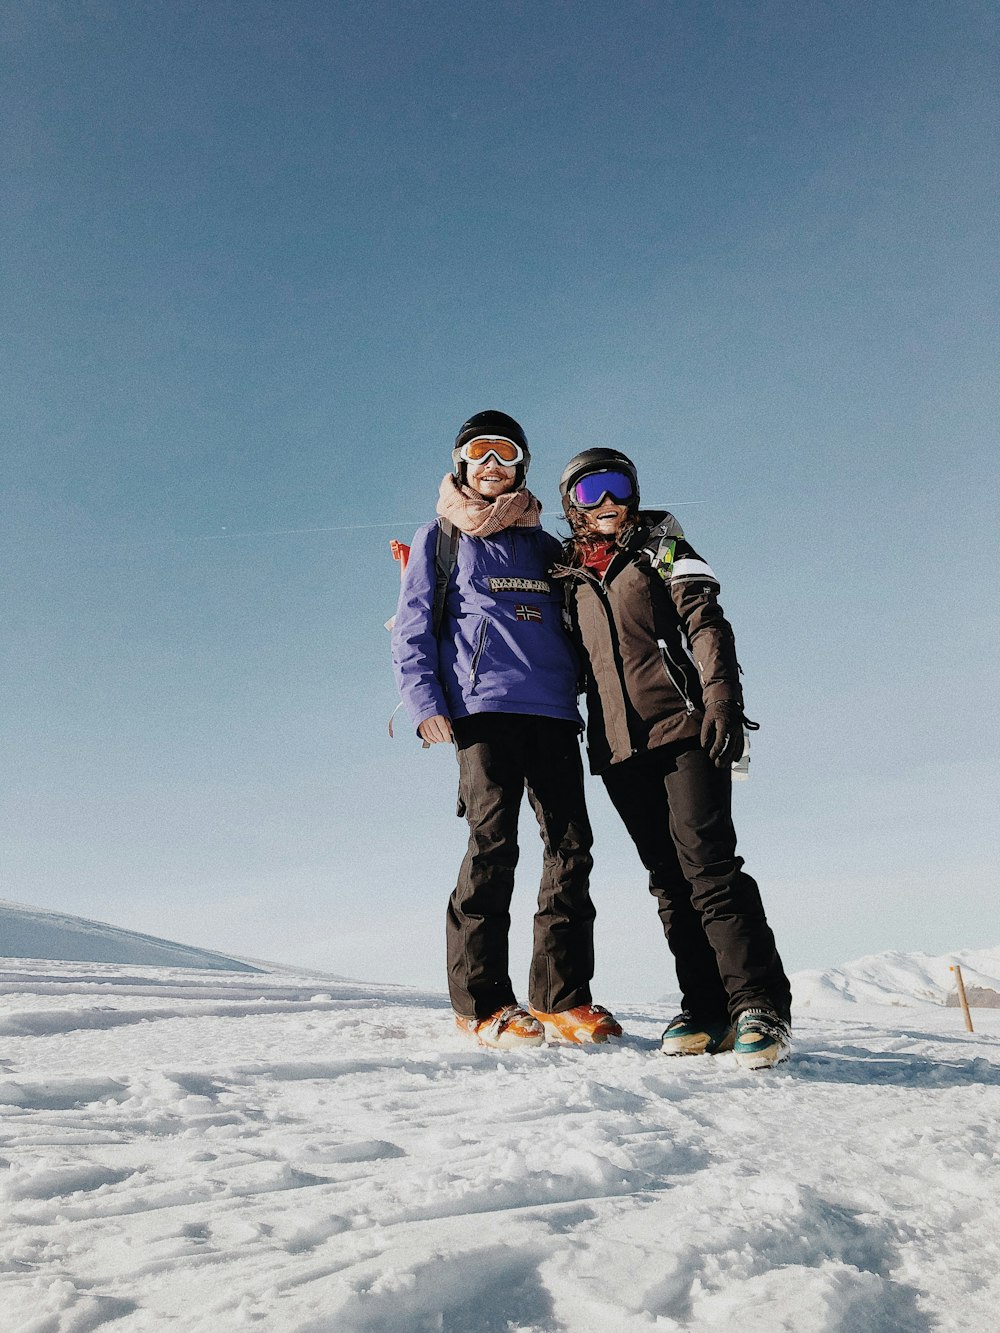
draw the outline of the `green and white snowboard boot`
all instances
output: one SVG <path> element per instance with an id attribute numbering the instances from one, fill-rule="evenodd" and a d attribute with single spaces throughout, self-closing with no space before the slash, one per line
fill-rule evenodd
<path id="1" fill-rule="evenodd" d="M 682 1011 L 670 1021 L 661 1038 L 661 1052 L 671 1056 L 714 1054 L 732 1049 L 735 1035 L 734 1030 L 728 1018 L 702 1023 L 695 1019 L 686 1011 Z"/>
<path id="2" fill-rule="evenodd" d="M 772 1010 L 764 1008 L 752 1008 L 743 1011 L 738 1016 L 733 1049 L 737 1064 L 742 1068 L 753 1070 L 768 1068 L 787 1060 L 791 1051 L 791 1033 L 788 1024 Z"/>

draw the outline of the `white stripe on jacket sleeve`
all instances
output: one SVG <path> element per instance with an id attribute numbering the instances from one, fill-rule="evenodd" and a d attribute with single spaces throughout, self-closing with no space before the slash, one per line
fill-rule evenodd
<path id="1" fill-rule="evenodd" d="M 693 558 L 681 558 L 672 565 L 672 578 L 708 578 L 718 584 L 718 579 L 709 565 L 702 560 Z"/>

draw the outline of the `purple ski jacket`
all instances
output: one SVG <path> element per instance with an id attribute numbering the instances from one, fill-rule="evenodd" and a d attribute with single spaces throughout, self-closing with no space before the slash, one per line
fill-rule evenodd
<path id="1" fill-rule="evenodd" d="M 541 528 L 511 527 L 489 537 L 460 536 L 456 564 L 449 583 L 440 634 L 434 635 L 432 621 L 436 577 L 435 560 L 438 526 L 436 520 L 421 527 L 414 536 L 401 588 L 392 635 L 392 657 L 398 688 L 414 728 L 437 713 L 452 719 L 486 711 L 541 715 L 582 723 L 576 704 L 579 663 L 564 624 L 561 586 L 548 573 L 562 552 L 560 542 Z"/>

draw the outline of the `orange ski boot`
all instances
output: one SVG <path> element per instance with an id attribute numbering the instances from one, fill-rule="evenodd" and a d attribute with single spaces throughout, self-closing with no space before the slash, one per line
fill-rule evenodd
<path id="1" fill-rule="evenodd" d="M 542 1024 L 547 1040 L 581 1044 L 603 1043 L 610 1037 L 620 1037 L 623 1029 L 608 1010 L 599 1005 L 585 1004 L 556 1013 L 543 1013 L 532 1008 L 530 1012 Z"/>
<path id="2" fill-rule="evenodd" d="M 544 1038 L 544 1031 L 541 1023 L 522 1007 L 515 1004 L 506 1006 L 485 1019 L 455 1015 L 455 1022 L 460 1031 L 477 1039 L 482 1046 L 505 1050 L 542 1045 Z"/>

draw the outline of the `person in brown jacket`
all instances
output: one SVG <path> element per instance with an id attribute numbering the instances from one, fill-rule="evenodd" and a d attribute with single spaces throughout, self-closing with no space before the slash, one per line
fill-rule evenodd
<path id="1" fill-rule="evenodd" d="M 755 882 L 743 869 L 731 815 L 731 768 L 743 755 L 745 719 L 733 632 L 717 600 L 720 585 L 709 565 L 690 547 L 672 514 L 640 511 L 637 471 L 629 458 L 612 449 L 593 448 L 573 458 L 563 473 L 559 489 L 572 535 L 553 574 L 565 580 L 567 616 L 585 667 L 589 758 L 592 771 L 600 775 L 650 877 L 649 884 L 676 967 L 684 1007 L 663 1033 L 662 1050 L 675 1056 L 733 1050 L 743 1068 L 765 1068 L 787 1058 L 790 1050 L 790 989 Z"/>

